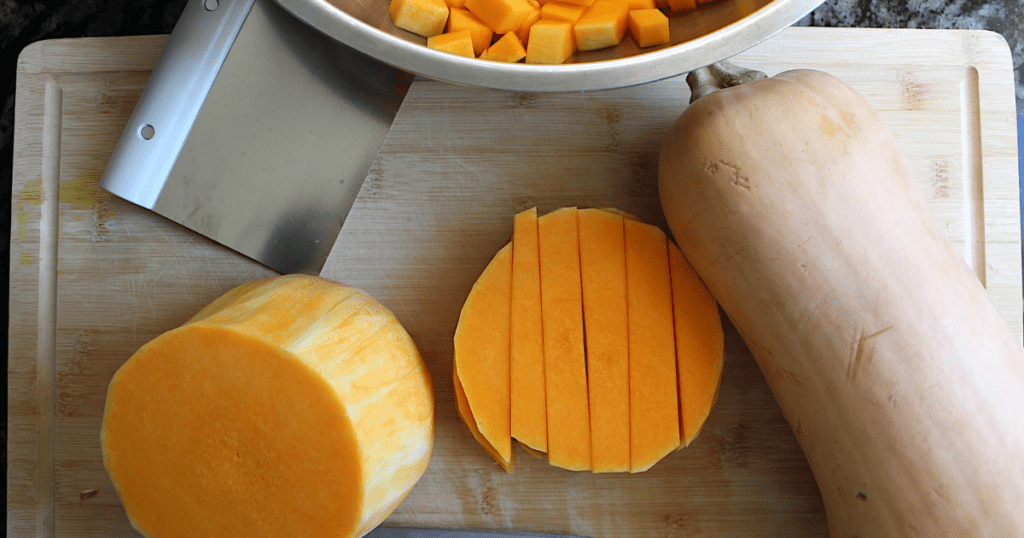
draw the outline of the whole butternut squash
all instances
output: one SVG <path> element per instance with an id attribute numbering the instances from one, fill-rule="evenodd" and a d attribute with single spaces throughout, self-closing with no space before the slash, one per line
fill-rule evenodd
<path id="1" fill-rule="evenodd" d="M 824 72 L 800 70 L 708 93 L 706 89 L 732 77 L 691 77 L 697 98 L 679 118 L 664 141 L 658 177 L 663 208 L 677 243 L 748 344 L 808 459 L 822 495 L 832 537 L 1024 537 L 1024 349 L 992 303 L 982 285 L 937 226 L 895 140 L 875 109 L 851 87 Z"/>

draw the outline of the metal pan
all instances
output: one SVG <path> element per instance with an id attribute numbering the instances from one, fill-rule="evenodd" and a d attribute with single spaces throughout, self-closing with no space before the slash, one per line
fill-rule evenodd
<path id="1" fill-rule="evenodd" d="M 461 57 L 426 48 L 424 38 L 395 27 L 388 14 L 389 0 L 275 0 L 284 8 L 298 18 L 327 35 L 384 63 L 421 76 L 456 83 L 513 91 L 577 91 L 607 89 L 645 83 L 679 75 L 733 56 L 793 24 L 820 4 L 824 0 L 716 0 L 685 12 L 670 12 L 671 44 L 641 49 L 628 37 L 617 47 L 577 54 L 561 65 L 506 64 Z"/>

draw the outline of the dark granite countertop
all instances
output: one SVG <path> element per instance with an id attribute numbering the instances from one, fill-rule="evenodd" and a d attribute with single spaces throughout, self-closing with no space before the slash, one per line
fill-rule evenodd
<path id="1" fill-rule="evenodd" d="M 51 0 L 27 2 L 23 0 L 0 0 L 0 68 L 3 96 L 3 110 L 0 119 L 0 189 L 8 194 L 0 196 L 0 229 L 10 230 L 11 200 L 10 196 L 12 169 L 16 62 L 19 54 L 27 45 L 40 40 L 68 37 L 169 34 L 188 0 Z M 965 29 L 987 29 L 1001 34 L 1009 44 L 1015 72 L 1018 125 L 1024 124 L 1024 24 L 1024 4 L 1019 0 L 826 0 L 824 4 L 798 23 L 805 26 Z M 6 339 L 6 323 L 9 265 L 0 262 L 0 295 L 5 321 L 0 331 Z M 6 447 L 6 400 L 5 396 L 2 432 L 2 447 Z M 0 241 L 3 260 L 9 257 L 8 241 Z M 6 448 L 1 455 L 6 466 Z M 5 488 L 1 494 L 6 507 Z"/>

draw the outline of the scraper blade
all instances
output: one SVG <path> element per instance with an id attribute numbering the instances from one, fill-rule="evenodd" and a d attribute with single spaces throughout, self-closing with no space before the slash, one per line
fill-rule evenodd
<path id="1" fill-rule="evenodd" d="M 189 0 L 143 92 L 101 179 L 101 186 L 112 193 L 166 217 L 282 273 L 319 273 L 414 76 L 380 63 L 319 33 L 269 0 Z"/>

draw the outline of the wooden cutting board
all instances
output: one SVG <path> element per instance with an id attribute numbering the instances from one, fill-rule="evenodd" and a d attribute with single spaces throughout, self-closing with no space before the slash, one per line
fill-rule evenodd
<path id="1" fill-rule="evenodd" d="M 689 99 L 682 77 L 632 88 L 579 94 L 526 94 L 494 91 L 416 80 L 344 226 L 323 274 L 363 288 L 395 311 L 419 345 L 435 380 L 437 408 L 436 450 L 427 473 L 387 525 L 494 528 L 613 537 L 824 536 L 825 526 L 819 493 L 803 455 L 746 346 L 727 325 L 726 366 L 719 401 L 698 441 L 640 475 L 595 475 L 562 471 L 517 450 L 516 473 L 507 475 L 488 458 L 456 416 L 450 377 L 452 338 L 462 300 L 489 258 L 510 239 L 513 213 L 536 204 L 542 213 L 560 206 L 615 206 L 664 227 L 656 193 L 656 163 L 660 140 Z M 115 369 L 143 343 L 176 326 L 233 285 L 274 273 L 158 216 L 117 199 L 97 187 L 98 179 L 165 40 L 165 36 L 46 41 L 25 49 L 18 66 L 12 219 L 8 503 L 9 534 L 15 536 L 121 537 L 135 535 L 103 470 L 98 436 L 106 386 Z M 806 66 L 833 72 L 863 92 L 891 126 L 938 219 L 1019 335 L 1022 323 L 1021 254 L 1012 72 L 1009 50 L 1000 37 L 986 32 L 791 28 L 733 60 L 770 73 Z"/>

